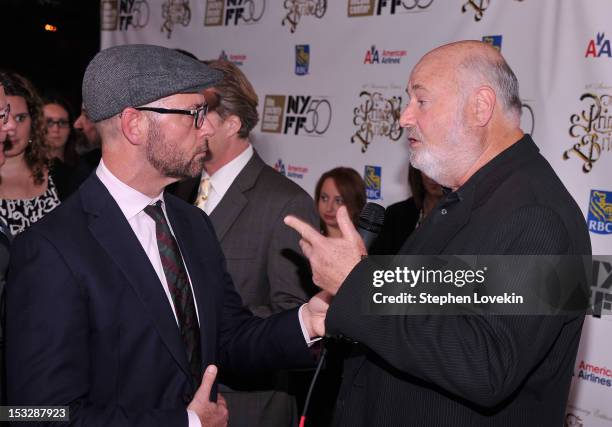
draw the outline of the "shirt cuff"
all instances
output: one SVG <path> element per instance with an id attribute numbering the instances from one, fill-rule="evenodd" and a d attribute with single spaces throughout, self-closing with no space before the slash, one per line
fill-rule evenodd
<path id="1" fill-rule="evenodd" d="M 302 311 L 304 307 L 307 304 L 303 304 L 299 309 L 298 313 L 298 317 L 301 329 L 306 343 L 308 347 L 312 346 L 314 343 L 322 339 L 322 337 L 314 338 L 312 340 L 309 336 L 307 329 L 305 326 L 302 316 Z"/>
<path id="2" fill-rule="evenodd" d="M 202 427 L 198 416 L 193 410 L 187 410 L 188 418 L 188 427 Z"/>

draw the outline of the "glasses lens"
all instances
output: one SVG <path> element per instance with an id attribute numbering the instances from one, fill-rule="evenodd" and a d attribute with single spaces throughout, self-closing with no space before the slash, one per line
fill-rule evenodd
<path id="1" fill-rule="evenodd" d="M 207 111 L 207 106 L 208 105 L 204 104 L 203 105 L 199 107 L 196 111 L 195 122 L 196 128 L 199 129 L 202 127 L 205 120 L 206 115 Z"/>
<path id="2" fill-rule="evenodd" d="M 56 125 L 60 128 L 68 128 L 69 124 L 69 122 L 67 120 L 63 119 L 58 120 L 48 119 L 46 122 L 48 128 L 51 128 Z"/>

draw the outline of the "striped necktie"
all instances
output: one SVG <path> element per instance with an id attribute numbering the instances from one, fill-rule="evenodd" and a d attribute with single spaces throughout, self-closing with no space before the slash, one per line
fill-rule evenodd
<path id="1" fill-rule="evenodd" d="M 162 202 L 158 201 L 153 205 L 147 206 L 144 210 L 156 223 L 156 236 L 162 265 L 178 320 L 181 337 L 185 347 L 191 372 L 196 384 L 201 383 L 202 371 L 202 366 L 200 338 L 200 332 L 193 295 L 184 264 L 176 241 L 170 230 L 168 223 L 162 209 Z"/>

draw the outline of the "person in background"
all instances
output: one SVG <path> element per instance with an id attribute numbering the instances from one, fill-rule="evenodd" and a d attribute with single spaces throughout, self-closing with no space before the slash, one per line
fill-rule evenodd
<path id="1" fill-rule="evenodd" d="M 34 87 L 27 79 L 15 73 L 0 72 L 0 79 L 10 104 L 10 113 L 16 124 L 15 132 L 9 134 L 5 142 L 6 161 L 0 172 L 0 219 L 6 224 L 13 235 L 18 234 L 58 206 L 60 201 L 55 183 L 49 173 L 49 164 L 48 151 L 45 144 L 45 133 L 46 125 L 43 113 L 42 101 Z"/>
<path id="2" fill-rule="evenodd" d="M 4 299 L 4 293 L 6 274 L 8 267 L 10 251 L 11 235 L 5 224 L 0 219 L 0 404 L 5 404 L 5 394 L 6 386 L 4 366 L 4 314 L 5 310 Z M 13 136 L 16 128 L 16 124 L 10 113 L 10 105 L 5 94 L 4 87 L 0 77 L 0 170 L 4 164 L 6 159 L 4 153 L 4 143 L 8 136 Z"/>
<path id="3" fill-rule="evenodd" d="M 52 92 L 43 95 L 43 109 L 47 131 L 46 134 L 46 143 L 49 150 L 49 158 L 56 159 L 73 168 L 78 164 L 78 154 L 75 147 L 75 141 L 72 133 L 71 124 L 73 120 L 72 109 L 67 100 Z"/>
<path id="4" fill-rule="evenodd" d="M 408 175 L 408 182 L 412 195 L 408 199 L 391 205 L 386 208 L 383 227 L 370 252 L 371 254 L 384 255 L 396 255 L 408 237 L 424 220 L 443 196 L 442 187 L 426 175 L 410 165 Z"/>
<path id="5" fill-rule="evenodd" d="M 361 211 L 366 202 L 365 184 L 361 176 L 354 169 L 346 167 L 338 167 L 324 173 L 317 182 L 315 189 L 315 202 L 320 218 L 320 227 L 323 235 L 331 237 L 339 237 L 341 234 L 336 218 L 337 209 L 342 205 L 346 205 L 352 221 L 356 225 Z"/>
<path id="6" fill-rule="evenodd" d="M 207 136 L 208 150 L 201 175 L 176 184 L 170 192 L 199 207 L 209 215 L 227 260 L 227 268 L 245 305 L 256 315 L 263 317 L 303 304 L 313 290 L 310 271 L 299 247 L 299 236 L 282 222 L 282 218 L 290 212 L 315 225 L 318 221 L 312 198 L 299 186 L 264 163 L 248 139 L 258 120 L 257 106 L 258 97 L 250 82 L 240 69 L 229 61 L 215 60 L 206 63 L 209 67 L 222 73 L 222 80 L 216 84 L 213 92 L 206 93 L 209 109 L 206 119 L 212 130 Z M 227 401 L 233 426 L 284 426 L 297 425 L 298 419 L 295 398 L 289 393 L 296 385 L 296 377 L 283 370 L 275 375 L 253 378 L 222 378 L 223 384 L 220 389 Z"/>

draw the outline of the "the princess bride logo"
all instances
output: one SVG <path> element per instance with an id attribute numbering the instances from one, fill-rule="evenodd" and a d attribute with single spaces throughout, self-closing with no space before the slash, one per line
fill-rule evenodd
<path id="1" fill-rule="evenodd" d="M 403 130 L 400 126 L 399 119 L 401 112 L 401 97 L 397 96 L 387 96 L 380 92 L 375 90 L 364 90 L 359 93 L 360 105 L 354 108 L 353 113 L 353 123 L 357 129 L 351 138 L 351 143 L 359 142 L 361 146 L 361 152 L 365 153 L 375 137 L 386 138 L 396 141 L 401 137 Z"/>
<path id="2" fill-rule="evenodd" d="M 572 146 L 563 153 L 564 160 L 576 159 L 582 162 L 582 169 L 584 173 L 589 173 L 603 154 L 608 153 L 612 150 L 612 114 L 610 110 L 612 99 L 612 95 L 608 93 L 598 93 L 594 91 L 585 93 L 580 98 L 582 105 L 577 113 L 571 115 L 570 120 L 569 135 L 573 140 Z M 600 84 L 597 88 L 608 90 L 612 88 Z"/>
<path id="3" fill-rule="evenodd" d="M 327 0 L 284 0 L 283 6 L 287 12 L 281 23 L 284 27 L 286 24 L 289 28 L 291 33 L 294 33 L 302 17 L 309 16 L 313 16 L 317 18 L 322 18 L 325 14 L 327 10 Z"/>

